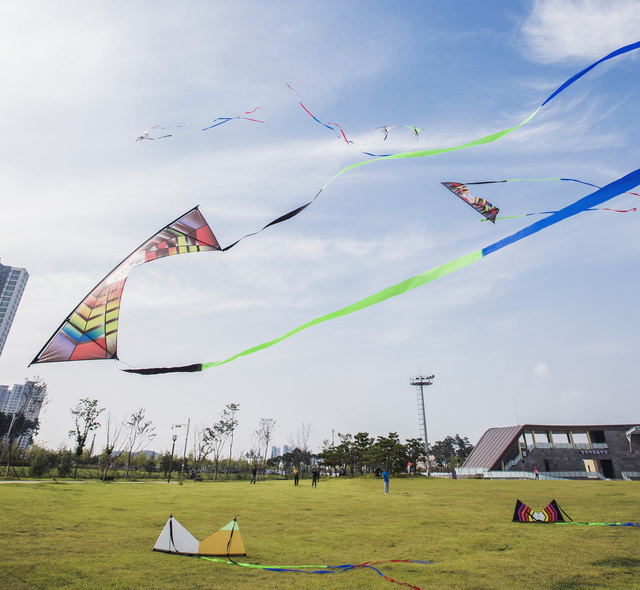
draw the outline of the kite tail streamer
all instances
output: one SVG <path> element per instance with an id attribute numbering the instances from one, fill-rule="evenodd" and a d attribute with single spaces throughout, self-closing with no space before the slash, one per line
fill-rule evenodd
<path id="1" fill-rule="evenodd" d="M 422 560 L 392 560 L 373 562 L 366 562 L 362 564 L 347 564 L 334 566 L 324 565 L 275 566 L 259 565 L 232 561 L 234 560 L 215 558 L 201 555 L 201 559 L 218 563 L 222 563 L 266 571 L 299 573 L 312 574 L 326 574 L 346 572 L 358 568 L 366 568 L 371 569 L 376 572 L 385 580 L 410 587 L 414 590 L 422 590 L 421 588 L 408 583 L 395 580 L 385 575 L 377 568 L 373 566 L 388 563 L 403 563 L 432 564 L 435 562 Z"/>
<path id="2" fill-rule="evenodd" d="M 231 121 L 240 119 L 263 124 L 267 126 L 271 131 L 271 127 L 264 121 L 244 116 L 252 114 L 262 107 L 257 107 L 251 111 L 246 112 L 241 115 L 232 117 L 219 117 L 211 121 L 196 123 L 190 123 L 167 127 L 156 125 L 144 131 L 135 141 L 148 140 L 155 140 L 202 131 L 206 131 Z M 149 132 L 153 129 L 165 130 L 196 126 L 201 126 L 209 125 L 203 128 L 177 132 L 154 137 L 150 136 Z"/>
<path id="3" fill-rule="evenodd" d="M 403 281 L 341 309 L 319 317 L 304 324 L 271 341 L 258 345 L 236 354 L 226 360 L 202 363 L 201 367 L 203 371 L 232 361 L 270 347 L 300 332 L 318 324 L 356 312 L 412 290 L 467 266 L 489 255 L 575 215 L 603 203 L 640 184 L 640 168 L 584 197 L 544 219 L 536 222 L 511 235 L 504 238 L 480 250 L 473 252 Z M 156 374 L 173 372 L 173 367 L 152 369 L 125 369 L 126 372 L 144 374 Z"/>
<path id="4" fill-rule="evenodd" d="M 561 181 L 574 182 L 600 189 L 600 186 L 580 180 L 569 178 L 526 178 L 524 179 L 512 179 L 474 182 L 465 182 L 464 185 L 478 185 L 502 183 L 528 181 L 546 181 L 550 180 Z M 525 217 L 535 215 L 546 215 L 555 213 L 558 211 L 542 211 L 509 216 L 496 217 L 495 220 L 501 220 Z M 592 211 L 603 210 L 621 213 L 626 213 L 638 211 L 636 207 L 625 210 L 606 208 L 590 208 L 585 211 Z M 629 194 L 640 197 L 640 194 L 631 191 L 627 191 L 623 194 Z M 488 219 L 483 219 L 480 221 L 485 221 Z"/>

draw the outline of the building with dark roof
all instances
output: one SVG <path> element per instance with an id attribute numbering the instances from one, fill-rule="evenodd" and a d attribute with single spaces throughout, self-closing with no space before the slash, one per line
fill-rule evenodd
<path id="1" fill-rule="evenodd" d="M 537 469 L 540 474 L 561 477 L 599 477 L 609 479 L 634 479 L 640 476 L 640 426 L 636 424 L 600 425 L 526 425 L 489 429 L 482 435 L 474 449 L 463 465 L 459 473 L 512 472 L 533 473 Z"/>

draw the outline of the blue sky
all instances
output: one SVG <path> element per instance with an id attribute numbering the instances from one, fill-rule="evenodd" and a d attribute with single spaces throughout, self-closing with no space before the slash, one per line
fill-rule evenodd
<path id="1" fill-rule="evenodd" d="M 355 142 L 379 141 L 375 127 L 400 124 L 424 128 L 417 143 L 410 133 L 397 132 L 382 147 L 398 151 L 453 146 L 520 123 L 563 81 L 612 50 L 639 40 L 640 9 L 635 1 L 443 1 L 390 2 L 182 2 L 59 2 L 5 2 L 0 8 L 3 133 L 0 137 L 1 257 L 4 264 L 28 268 L 31 277 L 0 363 L 0 382 L 10 384 L 38 374 L 49 384 L 50 402 L 42 414 L 40 442 L 52 447 L 69 442 L 70 410 L 82 397 L 96 398 L 118 419 L 144 406 L 158 433 L 154 449 L 169 449 L 173 423 L 213 424 L 227 402 L 240 403 L 238 449 L 248 449 L 261 417 L 277 419 L 275 445 L 286 444 L 302 423 L 312 425 L 310 444 L 317 450 L 333 431 L 418 436 L 417 405 L 408 378 L 421 373 L 436 374 L 426 402 L 430 442 L 458 433 L 475 442 L 488 427 L 525 423 L 636 423 L 640 418 L 637 390 L 640 316 L 636 305 L 639 271 L 638 213 L 592 212 L 573 218 L 432 284 L 354 315 L 315 327 L 267 350 L 201 374 L 143 377 L 121 373 L 111 361 L 26 366 L 64 318 L 106 273 L 156 230 L 197 204 L 223 246 L 311 199 L 336 172 L 365 158 L 307 116 L 286 83 L 296 88 L 306 106 L 322 120 L 339 123 Z M 244 241 L 227 253 L 175 257 L 135 269 L 126 285 L 118 350 L 124 366 L 157 366 L 219 360 L 280 335 L 301 324 L 517 231 L 535 217 L 488 224 L 439 184 L 444 181 L 566 177 L 604 185 L 638 167 L 639 52 L 598 67 L 549 104 L 529 124 L 494 144 L 429 158 L 376 162 L 336 178 L 304 214 Z M 509 215 L 557 209 L 591 192 L 579 184 L 548 181 L 487 185 L 474 191 Z M 255 108 L 270 127 L 238 120 L 212 130 L 151 142 L 134 141 L 145 129 L 237 115 Z M 638 206 L 638 197 L 623 195 L 609 205 L 622 209 Z"/>

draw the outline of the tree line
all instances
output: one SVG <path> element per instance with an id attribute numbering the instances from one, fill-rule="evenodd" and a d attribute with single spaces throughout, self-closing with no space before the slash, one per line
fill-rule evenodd
<path id="1" fill-rule="evenodd" d="M 372 473 L 378 468 L 386 467 L 391 473 L 405 473 L 410 462 L 413 470 L 426 467 L 427 459 L 423 440 L 419 438 L 411 438 L 402 443 L 397 433 L 391 432 L 386 436 L 370 437 L 367 432 L 338 434 L 338 445 L 325 439 L 321 453 L 312 454 L 307 443 L 313 426 L 304 423 L 288 438 L 291 451 L 270 459 L 269 450 L 278 423 L 273 418 L 261 418 L 257 428 L 251 431 L 251 448 L 238 459 L 233 459 L 234 435 L 239 424 L 240 404 L 229 403 L 222 410 L 218 420 L 207 426 L 196 426 L 186 433 L 184 449 L 174 449 L 179 436 L 173 435 L 173 449 L 159 454 L 142 452 L 156 437 L 155 428 L 147 418 L 145 408 L 138 408 L 123 420 L 116 420 L 101 407 L 98 399 L 82 398 L 70 411 L 73 427 L 68 433 L 73 442 L 72 449 L 49 450 L 36 446 L 22 453 L 11 445 L 21 434 L 30 433 L 32 441 L 39 425 L 38 420 L 28 420 L 26 411 L 13 415 L 0 414 L 0 444 L 2 456 L 8 457 L 5 478 L 12 458 L 18 456 L 22 463 L 28 465 L 29 475 L 39 477 L 54 473 L 59 477 L 77 477 L 79 467 L 95 471 L 103 481 L 116 476 L 128 478 L 132 470 L 137 476 L 163 473 L 169 480 L 173 471 L 190 476 L 204 473 L 213 480 L 242 476 L 256 467 L 264 477 L 269 470 L 279 473 L 291 473 L 295 467 L 303 475 L 320 462 L 324 471 L 341 471 L 352 476 Z M 430 445 L 429 464 L 430 469 L 452 469 L 462 464 L 473 448 L 468 439 L 457 434 Z M 94 453 L 96 432 L 100 427 L 104 427 L 105 441 L 100 452 Z M 46 384 L 37 379 L 35 391 L 46 391 Z"/>

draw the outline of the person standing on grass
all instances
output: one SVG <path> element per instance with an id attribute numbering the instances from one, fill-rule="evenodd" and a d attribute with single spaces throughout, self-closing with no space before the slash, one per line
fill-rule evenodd
<path id="1" fill-rule="evenodd" d="M 317 483 L 319 479 L 319 472 L 317 467 L 314 467 L 312 473 L 312 487 L 317 487 Z"/>
<path id="2" fill-rule="evenodd" d="M 252 477 L 250 483 L 251 484 L 256 484 L 257 478 L 257 468 L 255 464 L 252 469 Z"/>
<path id="3" fill-rule="evenodd" d="M 387 468 L 385 467 L 383 473 L 382 471 L 382 475 L 384 482 L 384 493 L 387 494 L 389 493 L 389 474 Z"/>
<path id="4" fill-rule="evenodd" d="M 297 486 L 298 486 L 299 480 L 299 473 L 297 469 L 297 468 L 294 467 L 293 471 L 294 477 L 294 485 Z"/>

